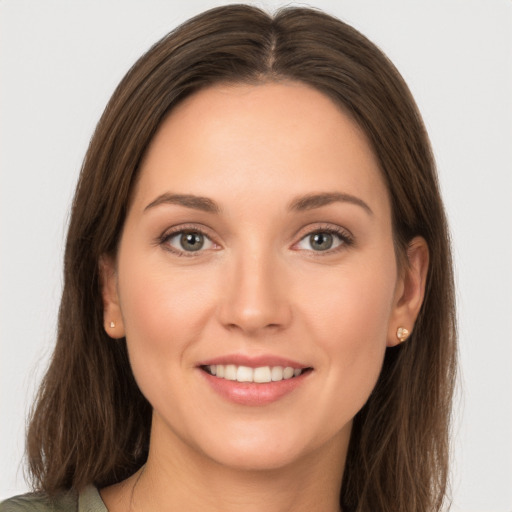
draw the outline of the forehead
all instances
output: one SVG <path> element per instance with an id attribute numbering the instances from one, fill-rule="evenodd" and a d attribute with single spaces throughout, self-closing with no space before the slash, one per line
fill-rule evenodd
<path id="1" fill-rule="evenodd" d="M 281 196 L 320 191 L 336 191 L 365 196 L 368 201 L 387 201 L 387 192 L 378 163 L 365 135 L 355 122 L 324 94 L 302 83 L 285 82 L 256 85 L 218 85 L 199 91 L 179 104 L 164 121 L 152 141 L 142 163 L 136 195 L 147 200 L 167 189 L 172 192 L 197 194 L 207 196 L 215 193 L 220 201 L 244 194 L 252 198 L 270 196 L 275 199 L 273 192 L 281 192 Z"/>

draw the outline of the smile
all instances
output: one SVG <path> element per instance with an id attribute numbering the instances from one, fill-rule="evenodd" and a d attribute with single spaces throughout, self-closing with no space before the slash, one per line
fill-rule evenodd
<path id="1" fill-rule="evenodd" d="M 240 382 L 257 383 L 265 383 L 276 382 L 284 380 L 288 380 L 301 375 L 308 368 L 295 368 L 288 366 L 263 366 L 254 368 L 246 366 L 231 364 L 219 364 L 215 365 L 208 365 L 202 366 L 202 369 L 211 375 L 221 379 Z"/>

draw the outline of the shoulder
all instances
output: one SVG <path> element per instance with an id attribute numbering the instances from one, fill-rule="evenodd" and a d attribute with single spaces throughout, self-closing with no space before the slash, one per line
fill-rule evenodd
<path id="1" fill-rule="evenodd" d="M 0 512 L 78 512 L 78 497 L 76 493 L 71 491 L 59 494 L 52 498 L 43 493 L 30 493 L 13 497 L 0 503 Z"/>
<path id="2" fill-rule="evenodd" d="M 13 497 L 0 503 L 0 512 L 108 512 L 96 487 L 89 485 L 82 490 L 79 494 L 73 491 L 63 492 L 52 498 L 43 493 L 31 493 Z"/>

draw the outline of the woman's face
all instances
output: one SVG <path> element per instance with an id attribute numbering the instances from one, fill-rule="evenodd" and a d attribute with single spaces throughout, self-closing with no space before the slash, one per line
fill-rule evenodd
<path id="1" fill-rule="evenodd" d="M 115 328 L 106 327 L 113 337 L 126 336 L 131 364 L 138 386 L 154 408 L 152 439 L 163 453 L 190 452 L 228 466 L 243 468 L 277 468 L 316 453 L 339 453 L 348 443 L 352 419 L 365 403 L 378 378 L 386 346 L 396 343 L 395 333 L 400 321 L 403 283 L 399 277 L 393 243 L 389 197 L 379 167 L 366 139 L 355 123 L 321 93 L 297 82 L 259 85 L 222 85 L 203 90 L 181 103 L 163 123 L 145 156 L 122 234 L 116 262 L 103 261 L 105 322 L 116 321 Z"/>

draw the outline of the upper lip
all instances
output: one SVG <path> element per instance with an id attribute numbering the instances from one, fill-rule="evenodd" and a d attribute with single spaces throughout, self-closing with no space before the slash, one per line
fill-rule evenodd
<path id="1" fill-rule="evenodd" d="M 242 354 L 232 354 L 215 357 L 201 362 L 197 366 L 225 365 L 232 364 L 238 366 L 244 366 L 254 368 L 268 366 L 272 367 L 276 366 L 289 367 L 296 369 L 302 369 L 311 367 L 309 365 L 298 362 L 291 359 L 275 355 L 266 355 L 250 356 Z"/>

